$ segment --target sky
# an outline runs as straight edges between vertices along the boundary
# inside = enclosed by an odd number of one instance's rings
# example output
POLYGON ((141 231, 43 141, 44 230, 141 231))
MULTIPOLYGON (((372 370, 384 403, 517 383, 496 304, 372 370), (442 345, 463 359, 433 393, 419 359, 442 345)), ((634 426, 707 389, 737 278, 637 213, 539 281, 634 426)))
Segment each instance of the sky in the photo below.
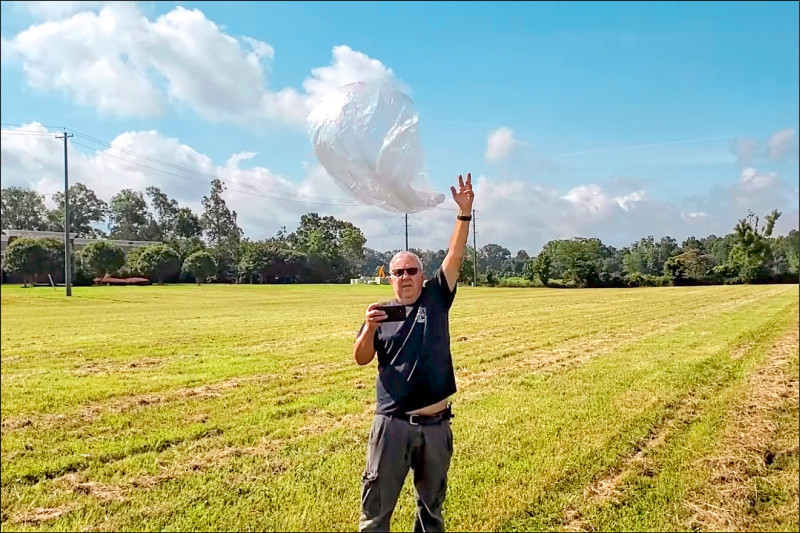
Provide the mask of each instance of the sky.
POLYGON ((247 238, 272 238, 283 226, 293 232, 305 212, 351 221, 365 233, 368 247, 382 251, 405 247, 405 216, 359 200, 329 175, 316 156, 307 131, 307 115, 327 94, 348 83, 386 81, 405 88, 418 115, 419 150, 424 154, 424 178, 414 186, 446 195, 440 205, 408 215, 409 247, 446 249, 457 209, 448 191, 460 174, 474 176, 477 247, 491 243, 536 255, 549 240, 591 236, 619 249, 649 235, 683 239, 727 234, 751 210, 762 219, 774 208, 782 212, 776 234, 798 227, 798 41, 798 2, 0 2, 2 45, 0 91, 2 187, 29 187, 45 195, 47 205, 64 185, 63 141, 54 136, 68 132, 69 183, 82 182, 106 201, 124 188, 143 191, 152 184, 199 214, 214 177, 226 184, 225 196, 247 238))

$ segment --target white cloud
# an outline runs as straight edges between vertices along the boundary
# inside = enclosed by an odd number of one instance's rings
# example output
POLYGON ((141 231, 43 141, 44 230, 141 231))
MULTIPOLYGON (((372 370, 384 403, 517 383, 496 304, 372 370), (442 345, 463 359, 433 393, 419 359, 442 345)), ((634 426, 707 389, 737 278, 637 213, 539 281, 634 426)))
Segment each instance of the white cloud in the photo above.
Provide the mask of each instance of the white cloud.
POLYGON ((489 133, 485 155, 485 159, 490 162, 498 162, 507 159, 511 154, 518 143, 513 136, 513 131, 506 127, 501 127, 494 130, 489 133))
POLYGON ((585 215, 589 218, 599 218, 608 214, 614 207, 617 202, 606 194, 598 185, 591 184, 576 187, 570 190, 563 198, 572 204, 581 213, 585 215))
POLYGON ((779 180, 779 179, 776 173, 768 172, 770 173, 759 172, 756 168, 748 167, 741 171, 739 186, 743 192, 751 192, 773 187, 779 180))
POLYGON ((615 197, 615 200, 618 204, 623 210, 628 211, 636 206, 636 204, 644 200, 647 196, 645 191, 641 190, 629 194, 621 196, 615 197))
POLYGON ((96 1, 73 1, 61 0, 59 1, 27 1, 19 3, 30 13, 43 20, 60 20, 79 12, 95 9, 112 2, 96 1))
POLYGON ((116 116, 156 117, 165 114, 168 103, 188 108, 206 120, 254 126, 265 121, 277 121, 301 127, 309 110, 326 92, 341 85, 357 81, 396 80, 393 72, 379 61, 342 45, 333 48, 331 65, 313 69, 303 84, 304 94, 290 87, 275 91, 270 89, 267 76, 276 53, 268 43, 248 37, 235 38, 227 34, 200 11, 177 7, 151 22, 132 2, 92 3, 88 1, 59 9, 48 4, 33 8, 42 13, 49 13, 48 21, 31 26, 3 44, 3 61, 20 60, 28 83, 37 90, 65 92, 79 105, 96 108, 102 114, 116 116), (100 11, 75 11, 98 6, 100 11))
POLYGON ((782 160, 788 158, 797 158, 798 154, 798 141, 794 127, 775 131, 766 142, 761 141, 753 138, 739 138, 735 139, 731 147, 732 152, 737 155, 738 163, 743 167, 750 167, 757 161, 769 159, 775 161, 782 160))
POLYGON ((750 138, 736 138, 732 144, 731 149, 737 157, 738 161, 741 166, 747 166, 751 165, 761 152, 761 145, 756 139, 750 138))
POLYGON ((684 221, 691 225, 700 224, 708 217, 708 214, 704 212, 689 212, 687 213, 682 213, 681 216, 684 221))
POLYGON ((794 128, 776 131, 767 142, 767 148, 768 154, 771 159, 778 160, 788 156, 792 156, 796 157, 798 154, 798 144, 794 128))

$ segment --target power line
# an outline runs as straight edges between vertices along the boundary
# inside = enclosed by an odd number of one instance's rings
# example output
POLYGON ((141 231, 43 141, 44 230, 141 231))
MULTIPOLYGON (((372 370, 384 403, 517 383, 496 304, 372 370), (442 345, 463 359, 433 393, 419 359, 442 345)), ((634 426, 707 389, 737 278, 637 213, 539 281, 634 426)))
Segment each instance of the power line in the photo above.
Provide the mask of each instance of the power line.
MULTIPOLYGON (((71 130, 78 136, 101 145, 162 165, 189 173, 222 181, 227 181, 215 174, 208 173, 191 168, 141 154, 131 150, 113 145, 82 133, 71 130)), ((334 204, 341 206, 363 206, 363 203, 357 201, 342 199, 333 199, 309 195, 304 195, 287 191, 267 188, 245 183, 237 182, 237 185, 252 189, 285 196, 292 198, 300 198, 310 203, 317 201, 334 204)), ((92 146, 86 148, 95 149, 92 146)))
MULTIPOLYGON (((245 194, 259 197, 279 200, 303 204, 309 204, 326 205, 338 207, 369 207, 365 204, 340 203, 335 200, 324 201, 304 200, 302 195, 297 195, 297 198, 280 197, 266 194, 261 194, 237 188, 221 178, 216 178, 223 182, 228 189, 245 194)), ((98 154, 116 159, 158 172, 196 183, 201 183, 207 185, 211 182, 209 181, 195 179, 172 172, 118 156, 109 153, 104 151, 97 151, 98 154)), ((81 146, 92 150, 96 150, 95 148, 78 142, 73 142, 73 145, 81 146)), ((237 181, 234 185, 240 185, 237 181)))

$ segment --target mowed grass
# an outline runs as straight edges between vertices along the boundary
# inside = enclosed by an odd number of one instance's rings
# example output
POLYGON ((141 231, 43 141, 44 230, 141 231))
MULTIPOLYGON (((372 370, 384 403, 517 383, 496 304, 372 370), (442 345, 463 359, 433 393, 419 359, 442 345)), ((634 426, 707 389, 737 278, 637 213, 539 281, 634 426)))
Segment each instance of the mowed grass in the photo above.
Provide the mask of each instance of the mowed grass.
MULTIPOLYGON (((69 300, 59 291, 2 286, 2 530, 186 531, 191 530, 356 530, 360 504, 360 482, 374 405, 375 362, 363 368, 352 361, 352 345, 367 304, 392 296, 387 286, 179 286, 75 288, 69 300)), ((451 339, 459 391, 454 398, 454 454, 444 512, 448 530, 791 530, 798 531, 797 285, 568 290, 459 288, 451 314, 451 339)), ((410 530, 415 506, 410 475, 395 511, 392 530, 410 530)))

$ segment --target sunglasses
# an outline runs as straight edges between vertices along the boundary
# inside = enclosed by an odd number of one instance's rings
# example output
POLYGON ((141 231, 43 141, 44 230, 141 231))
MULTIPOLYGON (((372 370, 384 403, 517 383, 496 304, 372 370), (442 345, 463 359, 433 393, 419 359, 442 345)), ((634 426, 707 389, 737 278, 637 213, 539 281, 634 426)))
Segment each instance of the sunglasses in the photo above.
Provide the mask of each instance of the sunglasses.
POLYGON ((409 268, 401 268, 393 270, 391 274, 396 277, 402 277, 404 273, 408 273, 409 276, 413 276, 417 274, 420 269, 416 267, 411 267, 409 268))

